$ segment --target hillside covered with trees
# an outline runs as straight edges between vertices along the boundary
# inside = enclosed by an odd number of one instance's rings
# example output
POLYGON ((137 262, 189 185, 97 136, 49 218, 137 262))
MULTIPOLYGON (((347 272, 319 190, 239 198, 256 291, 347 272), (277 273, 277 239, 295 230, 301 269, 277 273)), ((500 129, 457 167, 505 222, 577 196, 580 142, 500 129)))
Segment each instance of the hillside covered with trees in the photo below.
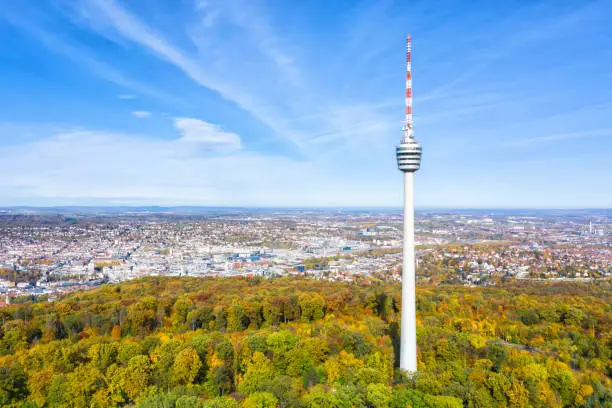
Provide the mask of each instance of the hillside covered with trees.
POLYGON ((123 406, 185 408, 352 407, 396 408, 413 407, 612 407, 612 308, 610 284, 548 284, 477 288, 439 285, 417 289, 419 373, 409 378, 400 375, 396 367, 399 328, 400 288, 397 284, 354 285, 284 278, 272 280, 240 279, 149 278, 70 295, 53 303, 14 305, 0 309, 0 405, 20 407, 102 407, 123 406))

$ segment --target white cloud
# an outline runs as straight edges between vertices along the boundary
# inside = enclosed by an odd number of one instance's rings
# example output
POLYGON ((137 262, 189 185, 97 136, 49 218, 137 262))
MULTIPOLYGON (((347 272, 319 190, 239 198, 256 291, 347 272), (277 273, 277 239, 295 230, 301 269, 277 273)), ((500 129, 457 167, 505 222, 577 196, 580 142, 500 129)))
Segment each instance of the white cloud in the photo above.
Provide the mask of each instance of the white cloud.
MULTIPOLYGON (((261 96, 247 87, 239 81, 228 82, 227 78, 231 76, 226 72, 219 72, 213 69, 205 69, 198 59, 191 56, 171 43, 162 35, 154 31, 136 16, 123 8, 113 0, 91 0, 88 4, 93 5, 95 12, 89 13, 89 17, 92 22, 92 27, 103 25, 100 20, 110 25, 125 38, 150 50, 159 58, 171 63, 182 71, 187 76, 200 85, 217 92, 225 99, 235 103, 271 128, 278 136, 291 141, 302 148, 304 141, 299 139, 298 132, 286 127, 283 119, 288 115, 278 112, 278 109, 271 106, 270 101, 262 100, 261 96)), ((270 41, 268 55, 275 60, 277 66, 287 68, 291 67, 291 58, 277 50, 275 41, 270 41)), ((272 34, 264 33, 270 38, 274 38, 272 34)))
POLYGON ((133 111, 132 114, 134 117, 141 118, 148 118, 152 116, 151 112, 147 111, 133 111))
POLYGON ((224 131, 219 125, 211 124, 201 120, 192 118, 175 118, 174 123, 176 128, 181 132, 182 136, 179 140, 180 142, 197 143, 206 146, 211 149, 228 149, 232 150, 241 148, 241 141, 239 136, 233 133, 224 131))
POLYGON ((157 31, 144 20, 115 0, 89 0, 78 3, 81 18, 75 22, 106 38, 121 38, 139 45, 158 58, 172 64, 196 83, 218 93, 224 99, 232 102, 272 130, 274 139, 284 139, 295 146, 288 147, 310 158, 340 150, 346 151, 345 144, 364 145, 364 140, 372 138, 369 132, 355 130, 355 124, 364 121, 369 123, 390 118, 386 115, 364 109, 354 110, 355 100, 340 100, 325 87, 317 86, 311 71, 302 59, 295 42, 277 32, 278 25, 264 7, 256 7, 246 2, 214 2, 202 1, 196 4, 201 23, 187 29, 187 34, 197 49, 197 53, 190 53, 185 45, 169 40, 177 38, 157 31), (292 121, 292 118, 303 118, 320 111, 326 114, 310 120, 292 121), (226 35, 228 28, 240 33, 237 41, 226 35), (313 139, 312 134, 326 134, 325 138, 313 139), (252 72, 257 72, 257 81, 253 81, 252 72), (335 114, 347 110, 348 105, 350 112, 335 114))
MULTIPOLYGON (((378 182, 367 188, 357 186, 347 176, 342 183, 329 176, 324 163, 309 162, 252 152, 235 151, 222 155, 201 154, 182 138, 171 140, 153 140, 130 134, 85 130, 51 133, 44 139, 13 146, 0 146, 0 173, 13 176, 0 178, 0 205, 75 203, 80 202, 106 204, 121 203, 125 204, 196 205, 284 206, 325 205, 375 205, 384 203, 389 196, 389 187, 391 183, 378 182)), ((194 131, 189 125, 188 132, 194 131)))

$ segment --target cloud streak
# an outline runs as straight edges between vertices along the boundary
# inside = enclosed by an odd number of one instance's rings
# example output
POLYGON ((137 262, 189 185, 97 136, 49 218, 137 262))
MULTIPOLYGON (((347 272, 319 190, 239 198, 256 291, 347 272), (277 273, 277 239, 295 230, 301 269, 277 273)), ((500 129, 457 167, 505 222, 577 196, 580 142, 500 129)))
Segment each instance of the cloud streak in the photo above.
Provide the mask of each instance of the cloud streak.
POLYGON ((273 61, 279 73, 289 80, 293 86, 299 85, 300 77, 295 62, 295 58, 283 49, 280 38, 275 32, 265 15, 260 12, 257 8, 253 6, 253 2, 241 0, 226 0, 228 1, 218 2, 213 5, 207 1, 202 1, 198 2, 197 9, 204 14, 202 23, 205 27, 209 27, 213 24, 210 23, 211 16, 216 19, 220 16, 224 16, 247 33, 246 38, 265 56, 273 61))
POLYGON ((137 135, 84 129, 50 134, 47 138, 16 146, 0 146, 0 154, 7 159, 0 161, 0 174, 13 173, 14 177, 0 179, 0 189, 5 193, 0 200, 0 205, 13 205, 44 201, 52 204, 68 202, 143 204, 143 203, 201 205, 275 206, 334 205, 368 201, 372 205, 381 205, 388 185, 379 187, 378 194, 370 195, 355 189, 349 185, 340 185, 332 179, 325 180, 318 164, 292 160, 282 157, 235 150, 221 155, 212 155, 194 150, 192 144, 229 143, 234 145, 237 141, 214 125, 199 123, 183 118, 176 120, 183 137, 172 140, 152 140, 137 135), (91 157, 105 157, 103 166, 91 157))
POLYGON ((179 140, 181 142, 198 144, 206 147, 211 150, 236 150, 241 149, 241 141, 239 136, 233 133, 224 131, 221 126, 208 123, 199 119, 187 118, 174 118, 174 126, 179 130, 182 136, 179 140))
MULTIPOLYGON (((3 13, 0 14, 0 18, 4 18, 8 23, 22 30, 43 44, 47 49, 56 54, 61 55, 83 66, 85 70, 105 80, 140 94, 149 96, 156 99, 181 105, 182 101, 174 96, 150 86, 151 85, 141 83, 132 79, 113 67, 97 59, 91 55, 81 46, 66 41, 51 31, 44 29, 39 23, 38 25, 28 17, 23 16, 8 9, 3 9, 3 13)), ((133 99, 131 94, 120 94, 118 99, 133 99)))
MULTIPOLYGON (((335 4, 322 15, 316 3, 271 5, 245 0, 209 0, 195 7, 196 0, 184 2, 161 0, 154 4, 116 0, 56 0, 32 3, 7 1, 0 20, 11 21, 6 29, 15 45, 6 49, 8 64, 0 65, 0 73, 8 78, 0 96, 6 119, 23 122, 23 126, 0 126, 0 153, 10 164, 0 166, 0 197, 64 197, 78 201, 89 196, 108 202, 163 202, 231 204, 401 204, 401 180, 394 161, 394 147, 400 136, 403 113, 404 37, 408 26, 416 41, 414 68, 416 134, 426 150, 417 183, 417 204, 475 203, 485 196, 501 205, 540 193, 543 201, 563 198, 558 178, 568 179, 568 168, 552 160, 561 157, 593 157, 590 162, 571 168, 574 179, 584 179, 590 168, 608 177, 610 170, 601 158, 610 150, 608 73, 605 69, 610 29, 599 2, 581 12, 576 5, 552 6, 545 2, 519 8, 497 1, 470 7, 451 2, 443 10, 425 2, 407 10, 400 2, 335 4), (503 198, 493 163, 510 157, 522 163, 552 159, 549 171, 527 192, 532 172, 519 165, 508 179, 514 183, 503 198), (96 168, 91 157, 105 157, 103 169, 96 168), (61 127, 35 126, 45 122, 59 123, 61 127)), ((606 197, 601 188, 585 191, 584 197, 606 197)))
POLYGON ((131 111, 132 115, 137 118, 142 119, 148 118, 152 116, 152 113, 148 111, 131 111))
MULTIPOLYGON (((199 54, 207 56, 217 55, 219 49, 208 49, 207 38, 220 33, 211 31, 224 19, 247 34, 240 37, 248 40, 259 52, 259 57, 252 55, 250 60, 242 51, 233 54, 231 44, 224 47, 221 60, 204 63, 167 40, 163 34, 155 31, 133 14, 113 0, 89 0, 88 4, 98 12, 87 13, 92 18, 103 18, 123 37, 143 47, 161 59, 173 65, 198 84, 217 93, 223 98, 234 103, 270 128, 276 138, 288 141, 301 153, 308 157, 341 148, 338 142, 359 143, 370 135, 367 130, 360 131, 354 124, 359 121, 369 121, 386 120, 377 112, 371 112, 358 103, 340 102, 326 98, 315 86, 304 83, 304 76, 298 71, 294 57, 283 49, 280 38, 264 15, 250 3, 233 1, 212 6, 208 3, 199 6, 203 29, 190 36, 199 48, 199 54), (251 60, 255 67, 262 67, 257 76, 257 80, 253 82, 253 71, 241 66, 251 60), (306 124, 302 119, 297 127, 292 118, 303 118, 312 116, 306 124), (277 75, 267 70, 269 61, 276 68, 277 75), (313 139, 312 134, 328 134, 325 139, 313 139), (215 13, 214 25, 208 20, 210 13, 215 13), (327 114, 319 113, 322 108, 327 114)), ((240 42, 241 50, 249 45, 240 42)))
MULTIPOLYGON (((261 106, 253 97, 225 82, 207 73, 198 62, 170 43, 160 34, 155 32, 148 27, 135 16, 124 9, 112 0, 92 0, 89 2, 101 12, 118 32, 128 39, 146 48, 162 59, 172 64, 181 70, 187 76, 200 85, 216 92, 225 99, 235 103, 271 128, 280 135, 296 143, 300 142, 294 136, 294 132, 287 130, 269 109, 261 106)), ((92 15, 98 16, 99 14, 93 13, 92 15)))
MULTIPOLYGON (((480 39, 485 41, 489 44, 478 49, 478 59, 466 70, 449 82, 430 91, 425 95, 423 99, 440 99, 448 95, 464 82, 487 69, 493 64, 506 58, 517 52, 523 47, 564 34, 581 20, 598 11, 597 6, 602 2, 593 2, 568 12, 556 13, 550 17, 542 19, 536 23, 524 17, 537 13, 538 5, 524 6, 521 11, 501 22, 497 22, 495 27, 488 25, 483 26, 483 31, 480 35, 480 39), (506 29, 499 28, 513 26, 513 33, 509 36, 506 29)), ((473 47, 465 47, 474 51, 473 47)))
POLYGON ((612 136, 612 129, 601 129, 597 130, 591 130, 543 136, 515 140, 502 144, 502 147, 527 147, 539 144, 568 140, 588 138, 599 137, 608 137, 612 136))

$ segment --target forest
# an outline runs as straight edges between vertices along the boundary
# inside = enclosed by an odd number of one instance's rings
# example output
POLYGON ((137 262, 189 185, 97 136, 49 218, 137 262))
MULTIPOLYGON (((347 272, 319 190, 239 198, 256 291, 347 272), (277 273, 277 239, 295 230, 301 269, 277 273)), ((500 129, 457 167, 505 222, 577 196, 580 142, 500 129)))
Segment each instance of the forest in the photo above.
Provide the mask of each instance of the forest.
POLYGON ((400 284, 378 281, 350 284, 294 278, 261 279, 257 278, 173 278, 151 277, 72 294, 55 301, 13 305, 0 309, 0 405, 14 407, 83 407, 236 408, 301 407, 305 408, 362 407, 376 408, 543 407, 612 407, 612 288, 610 283, 510 283, 494 287, 424 286, 417 288, 418 373, 408 376, 398 371, 400 284))

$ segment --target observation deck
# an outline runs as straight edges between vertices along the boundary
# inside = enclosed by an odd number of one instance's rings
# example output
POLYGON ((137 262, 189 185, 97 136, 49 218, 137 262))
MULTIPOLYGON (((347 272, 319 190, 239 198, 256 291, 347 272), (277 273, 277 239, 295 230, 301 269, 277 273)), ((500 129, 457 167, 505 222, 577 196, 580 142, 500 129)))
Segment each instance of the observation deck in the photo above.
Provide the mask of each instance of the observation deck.
POLYGON ((420 167, 422 148, 420 144, 411 136, 407 137, 404 137, 401 142, 396 148, 396 156, 399 170, 406 172, 416 172, 420 167))

